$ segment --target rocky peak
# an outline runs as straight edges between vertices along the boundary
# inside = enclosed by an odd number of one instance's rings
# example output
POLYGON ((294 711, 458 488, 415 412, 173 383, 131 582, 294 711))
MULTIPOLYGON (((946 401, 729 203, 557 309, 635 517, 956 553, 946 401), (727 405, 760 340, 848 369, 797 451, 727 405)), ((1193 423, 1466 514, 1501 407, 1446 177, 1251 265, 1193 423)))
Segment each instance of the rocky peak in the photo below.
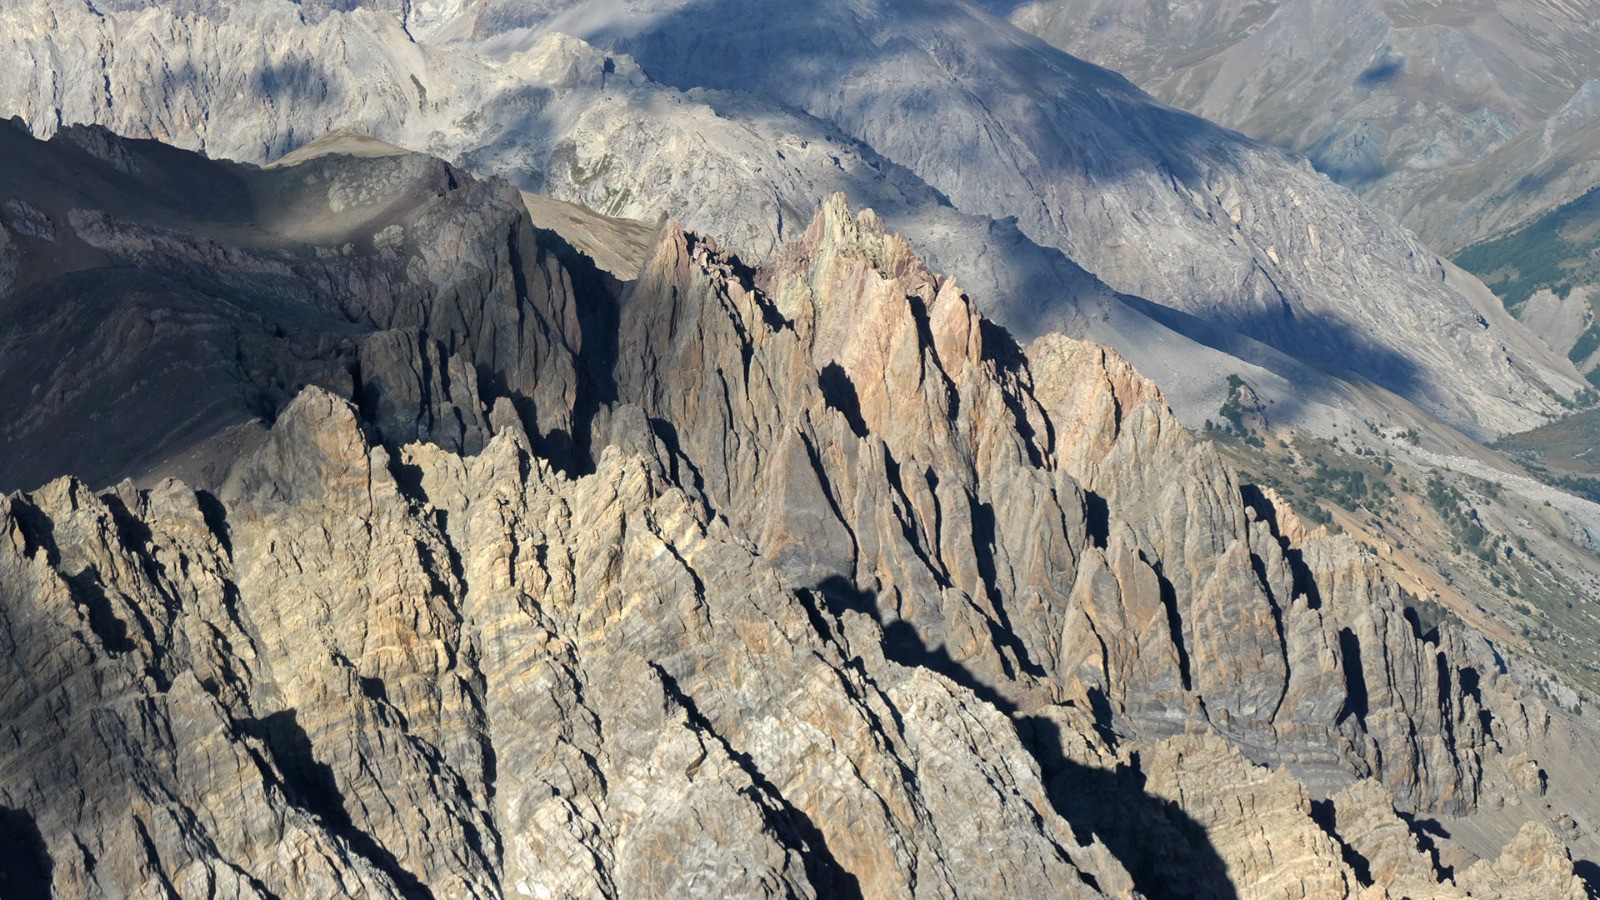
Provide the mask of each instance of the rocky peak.
MULTIPOLYGON (((1026 341, 1058 329, 1115 346, 1162 382, 1191 425, 1215 413, 1228 372, 1260 371, 1261 390, 1278 398, 1334 396, 1370 381, 1401 397, 1376 400, 1385 415, 1411 418, 1410 403, 1477 438, 1526 429, 1553 418, 1585 384, 1575 369, 1502 313, 1472 277, 1449 270, 1409 234, 1291 156, 1157 103, 1120 77, 1051 49, 964 2, 777 4, 658 0, 629 7, 585 2, 359 3, 220 5, 192 0, 143 0, 91 9, 73 0, 28 0, 0 12, 0 34, 11 57, 28 62, 0 88, 0 108, 25 114, 42 134, 76 121, 265 164, 334 129, 358 129, 386 141, 431 152, 609 214, 654 222, 666 210, 698 233, 733 240, 753 263, 797 236, 817 203, 837 190, 874 209, 972 289, 984 311, 1026 341), (930 108, 962 128, 928 129, 930 108)), ((1330 434, 1360 420, 1338 403, 1318 401, 1286 423, 1330 434)))
MULTIPOLYGON (((515 193, 492 181, 467 186, 398 211, 408 248, 377 291, 359 254, 271 273, 274 289, 327 299, 363 377, 304 384, 208 489, 152 477, 97 491, 70 476, 0 501, 0 721, 20 723, 0 734, 0 848, 28 860, 33 886, 69 894, 665 895, 695 890, 796 895, 996 894, 1157 895, 1187 884, 1200 894, 1352 894, 1383 872, 1450 886, 1402 852, 1362 875, 1340 848, 1386 827, 1323 826, 1312 797, 1368 783, 1406 812, 1468 811, 1481 801, 1485 770, 1543 745, 1494 721, 1528 720, 1528 710, 1485 691, 1459 635, 1419 636, 1393 588, 1349 540, 1299 532, 1274 498, 1247 486, 1179 426, 1157 392, 1111 351, 1057 340, 1023 350, 871 216, 830 200, 794 243, 761 268, 674 224, 663 227, 637 279, 621 286, 532 220, 515 193)), ((412 163, 330 156, 273 184, 326 197, 325 183, 412 163)), ((1570 883, 1570 859, 1537 834, 1492 864, 1570 883)), ((261 378, 276 357, 243 356, 240 378, 261 378)))

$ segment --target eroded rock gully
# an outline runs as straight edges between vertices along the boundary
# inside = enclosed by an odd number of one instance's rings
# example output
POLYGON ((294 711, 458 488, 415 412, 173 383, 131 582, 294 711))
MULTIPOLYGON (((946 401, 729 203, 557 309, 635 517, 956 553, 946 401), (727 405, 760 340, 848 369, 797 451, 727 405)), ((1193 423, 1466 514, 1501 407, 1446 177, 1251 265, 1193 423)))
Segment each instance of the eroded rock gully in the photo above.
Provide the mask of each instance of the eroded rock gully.
POLYGON ((1465 812, 1485 799, 1485 767, 1504 754, 1537 752, 1536 710, 1487 689, 1497 676, 1470 668, 1463 637, 1423 634, 1351 541, 1303 529, 1287 508, 1237 478, 1177 424, 1153 387, 1107 349, 1059 337, 1022 349, 870 215, 828 201, 804 235, 764 269, 669 225, 636 281, 608 281, 490 188, 471 186, 419 201, 452 244, 420 251, 412 218, 391 308, 345 306, 360 382, 294 370, 304 388, 200 490, 169 478, 94 490, 70 477, 0 502, 0 843, 11 885, 70 896, 948 896, 1039 895, 1384 896, 1386 890, 1491 895, 1514 880, 1582 897, 1563 846, 1532 824, 1499 858, 1443 879, 1397 812, 1465 812), (487 202, 494 216, 453 214, 487 202))

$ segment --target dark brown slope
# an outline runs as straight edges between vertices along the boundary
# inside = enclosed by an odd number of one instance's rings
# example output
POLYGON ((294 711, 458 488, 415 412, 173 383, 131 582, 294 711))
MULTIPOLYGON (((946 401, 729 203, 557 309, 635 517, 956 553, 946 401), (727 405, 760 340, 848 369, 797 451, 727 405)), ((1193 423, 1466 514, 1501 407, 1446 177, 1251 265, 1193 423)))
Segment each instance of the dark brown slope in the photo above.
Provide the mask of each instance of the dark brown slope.
POLYGON ((0 287, 0 382, 14 387, 0 394, 0 488, 34 487, 65 471, 102 486, 124 477, 176 471, 208 484, 240 447, 250 447, 293 396, 309 383, 361 398, 379 432, 392 441, 427 439, 458 450, 477 451, 488 435, 472 395, 499 396, 543 372, 531 333, 556 329, 559 323, 508 317, 518 295, 564 297, 545 305, 570 318, 570 294, 551 255, 538 247, 518 193, 502 183, 486 183, 423 156, 324 159, 274 171, 212 161, 151 142, 120 140, 97 128, 68 128, 48 143, 36 141, 19 125, 0 128, 0 190, 8 277, 0 287))

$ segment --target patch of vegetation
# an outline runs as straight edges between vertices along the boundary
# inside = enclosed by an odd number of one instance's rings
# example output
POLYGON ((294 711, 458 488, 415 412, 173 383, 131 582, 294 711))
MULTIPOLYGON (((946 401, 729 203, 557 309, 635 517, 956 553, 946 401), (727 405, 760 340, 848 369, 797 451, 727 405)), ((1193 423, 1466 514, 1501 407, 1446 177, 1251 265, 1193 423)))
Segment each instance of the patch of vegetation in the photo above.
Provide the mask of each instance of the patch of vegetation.
POLYGON ((1524 466, 1533 475, 1545 483, 1591 502, 1600 503, 1600 478, 1558 473, 1538 464, 1524 461, 1524 466))
POLYGON ((1436 475, 1431 475, 1424 494, 1428 502, 1440 515, 1452 535, 1459 544, 1471 549, 1482 549, 1488 535, 1479 520, 1476 511, 1471 509, 1464 495, 1436 475))
MULTIPOLYGON (((1264 450, 1245 443, 1225 422, 1212 431, 1220 450, 1239 467, 1246 481, 1275 489, 1307 524, 1334 526, 1333 513, 1349 524, 1352 520, 1370 537, 1404 553, 1441 577, 1444 588, 1527 642, 1530 654, 1558 671, 1566 684, 1600 693, 1600 640, 1596 640, 1600 601, 1565 561, 1540 558, 1547 541, 1568 541, 1566 529, 1520 495, 1483 479, 1447 472, 1421 474, 1380 450, 1341 448, 1337 442, 1298 435, 1291 445, 1272 439, 1264 450)), ((1400 599, 1424 636, 1465 609, 1444 607, 1437 597, 1419 596, 1401 588, 1400 599)), ((1546 471, 1544 477, 1578 493, 1600 499, 1600 478, 1546 471)), ((1408 564, 1395 557, 1403 572, 1408 564)))
POLYGON ((1243 401, 1248 389, 1245 383, 1238 374, 1228 374, 1227 381, 1230 392, 1228 397, 1220 408, 1220 414, 1238 433, 1243 433, 1247 430, 1244 420, 1246 415, 1253 410, 1247 407, 1243 401))
POLYGON ((1205 424, 1207 431, 1218 429, 1239 438, 1251 447, 1264 450, 1265 442, 1252 425, 1251 418, 1260 424, 1265 425, 1265 412, 1257 395, 1239 375, 1230 373, 1227 377, 1229 392, 1219 411, 1223 421, 1217 424, 1208 419, 1205 424))
POLYGON ((1580 364, 1589 358, 1596 350, 1600 350, 1600 328, 1590 324, 1579 337, 1577 341, 1568 353, 1569 359, 1576 364, 1580 364))
MULTIPOLYGON (((1351 453, 1339 450, 1334 443, 1302 436, 1293 450, 1280 442, 1270 451, 1253 454, 1257 462, 1247 467, 1249 476, 1258 483, 1272 488, 1289 501, 1299 516, 1310 524, 1336 527, 1327 505, 1334 505, 1351 512, 1363 510, 1375 515, 1390 515, 1393 511, 1395 492, 1390 483, 1395 471, 1393 463, 1378 453, 1363 448, 1351 453)), ((1259 451, 1265 449, 1246 439, 1240 439, 1246 446, 1259 451)), ((1232 433, 1224 426, 1220 430, 1225 436, 1232 433)))
POLYGON ((1428 634, 1447 622, 1459 622, 1458 618, 1448 609, 1430 598, 1419 597, 1402 586, 1400 593, 1402 607, 1411 611, 1416 615, 1418 627, 1423 634, 1428 634))
POLYGON ((1298 505, 1298 513, 1302 519, 1319 526, 1327 526, 1333 523, 1332 515, 1319 503, 1313 501, 1298 505))
POLYGON ((1321 457, 1316 457, 1306 475, 1305 482, 1309 490, 1315 495, 1326 498, 1349 510, 1364 507, 1380 512, 1386 510, 1393 497, 1392 489, 1380 478, 1369 478, 1368 473, 1356 468, 1343 468, 1330 465, 1321 457))
MULTIPOLYGON (((1588 409, 1568 416, 1539 428, 1503 437, 1492 446, 1517 458, 1539 478, 1553 484, 1560 480, 1575 486, 1582 496, 1589 496, 1583 481, 1573 481, 1573 477, 1590 480, 1589 476, 1600 476, 1600 423, 1600 409, 1588 409)), ((1564 489, 1572 489, 1563 484, 1556 484, 1564 489)))
POLYGON ((569 179, 573 185, 580 189, 586 188, 597 179, 608 173, 615 162, 615 158, 609 154, 605 154, 595 165, 593 169, 585 170, 575 157, 569 162, 569 179))
POLYGON ((1507 308, 1515 314, 1539 290, 1548 289, 1564 300, 1575 286, 1600 282, 1600 256, 1593 251, 1600 248, 1596 227, 1600 222, 1600 188, 1597 188, 1510 234, 1468 247, 1457 254, 1454 261, 1464 269, 1476 275, 1495 291, 1507 308))

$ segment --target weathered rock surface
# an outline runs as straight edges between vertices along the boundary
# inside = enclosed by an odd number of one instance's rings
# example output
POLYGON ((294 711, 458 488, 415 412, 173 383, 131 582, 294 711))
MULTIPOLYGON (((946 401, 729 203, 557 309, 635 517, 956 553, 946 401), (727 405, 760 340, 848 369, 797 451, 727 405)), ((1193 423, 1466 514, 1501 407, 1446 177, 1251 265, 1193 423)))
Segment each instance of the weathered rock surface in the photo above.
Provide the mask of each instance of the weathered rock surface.
POLYGON ((61 122, 88 122, 262 163, 336 127, 356 128, 611 214, 652 221, 663 211, 761 257, 798 233, 821 197, 838 190, 877 210, 973 288, 996 319, 1026 337, 1061 329, 1111 342, 1139 362, 1173 366, 1193 423, 1214 410, 1225 373, 1250 365, 1275 373, 1286 408, 1337 391, 1323 370, 1379 384, 1479 437, 1540 425, 1583 385, 1574 371, 1400 228, 1291 156, 1156 103, 1120 77, 1061 54, 961 2, 791 4, 672 0, 626 6, 579 2, 322 4, 313 14, 287 2, 225 7, 185 0, 100 4, 94 11, 65 0, 31 0, 0 12, 7 57, 20 69, 0 83, 0 108, 23 114, 43 133, 61 122))
POLYGON ((1510 898, 1582 898, 1588 894, 1582 881, 1572 873, 1571 861, 1553 833, 1544 826, 1527 823, 1497 859, 1480 861, 1466 870, 1459 880, 1470 896, 1496 896, 1510 898))
MULTIPOLYGON (((457 182, 420 206, 454 225, 411 259, 448 258, 453 279, 403 281, 377 323, 357 280, 327 288, 387 387, 374 395, 367 378, 308 387, 272 407, 260 440, 218 463, 205 490, 153 476, 97 491, 71 476, 0 501, 0 840, 25 892, 88 895, 272 896, 1083 895, 1340 896, 1365 887, 1312 805, 1312 784, 1371 783, 1403 810, 1461 814, 1478 805, 1486 766, 1540 749, 1522 704, 1499 699, 1490 719, 1460 636, 1421 637, 1388 584, 1349 540, 1304 530, 1181 429, 1155 389, 1107 350, 1057 337, 1025 351, 872 216, 830 199, 800 238, 755 270, 711 241, 668 225, 636 280, 621 284, 535 228, 514 189, 433 167, 457 182), (432 353, 396 322, 433 335, 432 353)), ((1471 878, 1570 886, 1572 864, 1551 836, 1531 830, 1471 878)), ((378 175, 410 172, 408 160, 325 157, 317 171, 359 198, 378 175)), ((255 270, 261 258, 242 238, 218 234, 211 258, 221 279, 255 270)), ((192 242, 172 239, 147 249, 141 269, 188 257, 192 242)), ((86 131, 103 157, 137 161, 146 149, 86 131)), ((144 375, 167 389, 189 374, 157 368, 144 375)), ((5 394, 29 395, 29 375, 6 375, 5 394)), ((1427 874, 1401 853, 1381 871, 1427 874)), ((289 268, 286 286, 325 277, 289 268)), ((315 238, 288 248, 315 257, 315 238)))

